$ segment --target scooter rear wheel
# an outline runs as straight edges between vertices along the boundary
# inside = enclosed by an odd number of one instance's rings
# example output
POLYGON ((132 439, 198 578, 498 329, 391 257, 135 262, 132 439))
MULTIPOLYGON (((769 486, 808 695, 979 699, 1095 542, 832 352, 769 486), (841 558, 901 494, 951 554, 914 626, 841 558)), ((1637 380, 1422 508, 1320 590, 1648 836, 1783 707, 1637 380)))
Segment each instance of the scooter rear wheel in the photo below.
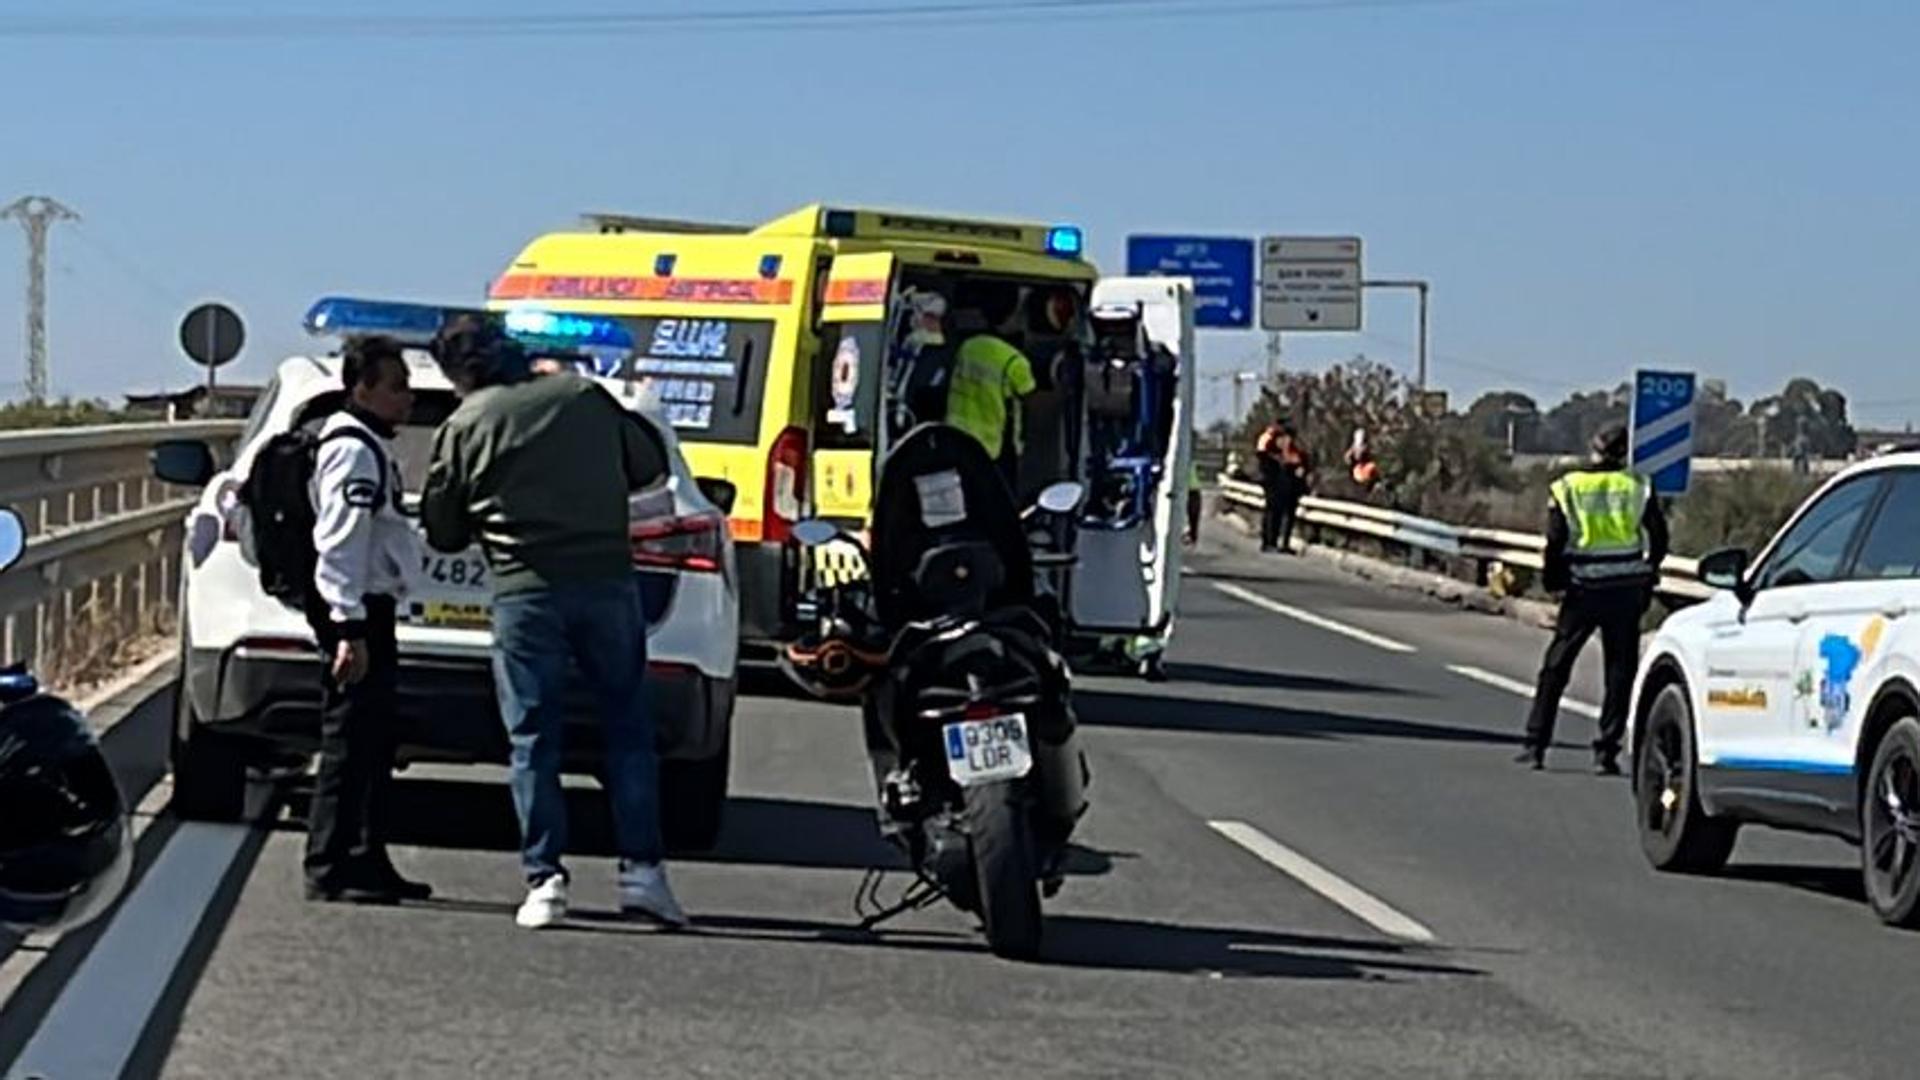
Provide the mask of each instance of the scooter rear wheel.
POLYGON ((1002 782, 970 788, 965 793, 970 853, 977 886, 978 907, 990 949, 999 957, 1029 960, 1038 956, 1042 933, 1042 920, 1033 835, 1018 782, 1002 782))

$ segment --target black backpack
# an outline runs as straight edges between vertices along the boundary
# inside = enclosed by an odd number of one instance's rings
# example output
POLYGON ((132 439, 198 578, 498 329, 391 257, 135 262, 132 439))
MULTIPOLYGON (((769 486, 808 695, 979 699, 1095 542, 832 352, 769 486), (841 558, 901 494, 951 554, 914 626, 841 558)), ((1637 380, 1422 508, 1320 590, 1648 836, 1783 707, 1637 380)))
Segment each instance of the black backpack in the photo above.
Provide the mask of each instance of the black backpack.
POLYGON ((294 607, 304 607, 313 593, 317 554, 312 540, 317 515, 310 491, 321 443, 338 438, 356 438, 373 448, 379 460, 380 483, 376 491, 375 506, 385 501, 388 470, 385 453, 373 435, 356 426, 342 427, 322 437, 315 426, 305 425, 272 437, 258 452, 239 491, 240 501, 248 508, 251 534, 261 585, 266 593, 294 607))

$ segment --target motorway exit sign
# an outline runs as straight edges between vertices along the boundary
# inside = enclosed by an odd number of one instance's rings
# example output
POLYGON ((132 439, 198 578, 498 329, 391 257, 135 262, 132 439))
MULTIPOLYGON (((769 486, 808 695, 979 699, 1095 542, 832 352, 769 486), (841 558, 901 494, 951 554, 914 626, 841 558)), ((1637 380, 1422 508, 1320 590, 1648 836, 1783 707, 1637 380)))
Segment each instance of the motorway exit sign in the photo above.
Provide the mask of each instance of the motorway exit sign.
POLYGON ((1362 329, 1362 243, 1359 237, 1289 237, 1265 237, 1262 242, 1261 279, 1261 324, 1267 331, 1320 331, 1353 332, 1362 329))
POLYGON ((1127 238, 1127 263, 1129 276, 1189 277, 1194 285, 1196 327, 1247 329, 1252 327, 1254 310, 1254 245, 1251 239, 1189 236, 1134 235, 1127 238))

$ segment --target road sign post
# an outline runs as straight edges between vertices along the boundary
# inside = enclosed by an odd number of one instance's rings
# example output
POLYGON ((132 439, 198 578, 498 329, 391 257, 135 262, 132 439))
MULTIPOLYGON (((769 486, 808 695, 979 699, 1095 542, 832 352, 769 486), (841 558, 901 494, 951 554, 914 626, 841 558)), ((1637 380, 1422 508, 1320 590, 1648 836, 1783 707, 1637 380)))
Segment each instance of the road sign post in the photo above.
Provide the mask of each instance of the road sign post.
POLYGON ((1127 238, 1128 275, 1189 277, 1194 283, 1195 325, 1202 328, 1247 329, 1253 325, 1254 252, 1251 239, 1189 236, 1134 235, 1127 238))
POLYGON ((1688 491, 1694 442, 1693 431, 1697 380, 1695 373, 1642 369, 1635 372, 1630 424, 1632 469, 1650 479, 1657 495, 1680 495, 1688 491))
POLYGON ((206 367, 207 409, 212 410, 217 368, 235 358, 245 343, 244 323, 231 307, 217 303, 207 303, 194 308, 183 319, 179 332, 181 346, 189 358, 206 367))
POLYGON ((1359 237, 1268 237, 1262 240, 1261 283, 1261 325, 1268 331, 1358 332, 1362 324, 1362 243, 1359 237))

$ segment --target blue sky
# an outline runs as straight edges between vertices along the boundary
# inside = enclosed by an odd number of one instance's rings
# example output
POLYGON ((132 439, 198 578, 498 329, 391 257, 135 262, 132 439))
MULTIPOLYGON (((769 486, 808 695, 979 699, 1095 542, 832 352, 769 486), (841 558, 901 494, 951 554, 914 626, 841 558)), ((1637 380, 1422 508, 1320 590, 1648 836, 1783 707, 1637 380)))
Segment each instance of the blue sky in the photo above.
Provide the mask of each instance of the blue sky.
MULTIPOLYGON (((1422 276, 1434 281, 1433 381, 1461 398, 1508 385, 1550 401, 1648 362, 1696 369, 1751 397, 1804 372, 1849 391, 1863 424, 1920 420, 1920 361, 1912 327, 1920 274, 1920 4, 1865 0, 1488 0, 1148 18, 1060 15, 1011 21, 589 36, 180 38, 18 37, 18 16, 246 12, 248 5, 7 2, 0 6, 0 99, 7 102, 0 202, 31 192, 58 196, 86 218, 56 231, 50 284, 54 388, 99 395, 191 381, 172 335, 181 311, 203 297, 229 300, 247 316, 253 337, 233 377, 259 377, 303 343, 296 322, 309 299, 329 291, 471 301, 525 240, 589 208, 752 221, 816 199, 1081 222, 1101 265, 1119 269, 1127 232, 1354 233, 1365 237, 1369 276, 1422 276)), ((1365 335, 1288 335, 1286 363, 1313 367, 1360 352, 1411 369, 1412 300, 1370 295, 1365 335)), ((20 378, 23 243, 17 226, 0 233, 0 391, 20 378)), ((272 7, 274 12, 508 13, 540 10, 491 1, 397 0, 384 7, 272 7)), ((1210 333, 1201 346, 1206 370, 1260 365, 1258 336, 1210 333)), ((609 0, 558 0, 569 11, 620 10, 609 0)), ((718 10, 735 2, 689 3, 624 11, 718 10)), ((817 6, 819 0, 757 0, 757 6, 817 6)))

